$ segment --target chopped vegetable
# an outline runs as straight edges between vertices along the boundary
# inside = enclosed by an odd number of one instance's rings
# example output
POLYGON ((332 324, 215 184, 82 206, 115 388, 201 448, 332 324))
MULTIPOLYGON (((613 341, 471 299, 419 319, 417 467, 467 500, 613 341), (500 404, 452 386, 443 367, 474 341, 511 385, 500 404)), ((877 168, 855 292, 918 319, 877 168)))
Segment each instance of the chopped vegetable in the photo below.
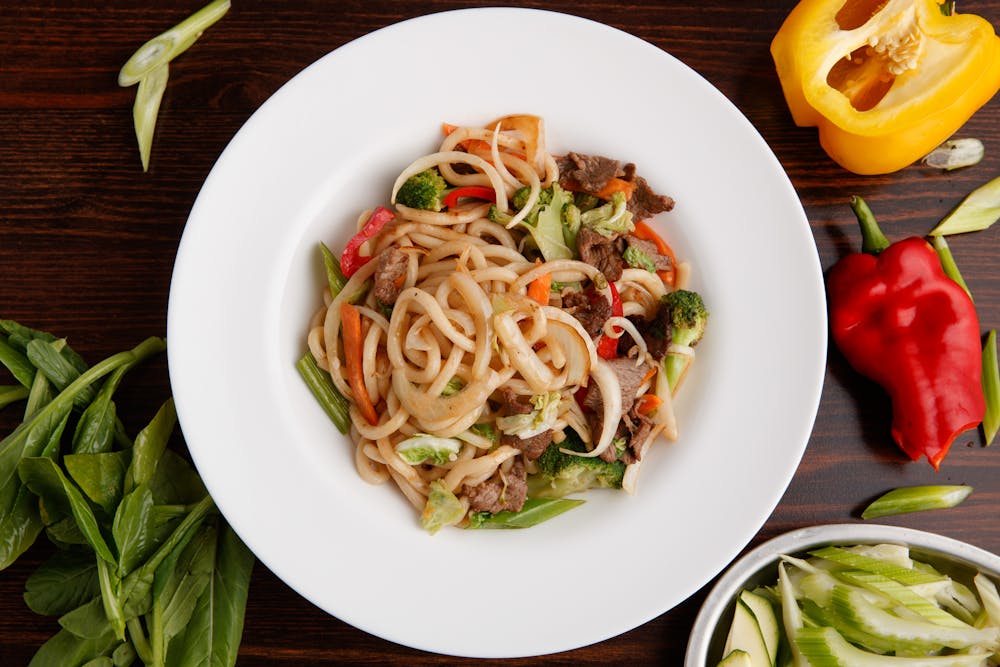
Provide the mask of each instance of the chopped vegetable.
POLYGON ((164 64, 152 70, 140 80, 133 108, 133 116, 135 131, 138 143, 143 171, 148 171, 153 135, 160 105, 168 80, 168 65, 164 64))
MULTIPOLYGON (((670 309, 670 318, 672 326, 671 344, 688 347, 695 347, 703 337, 706 329, 709 314, 702 298, 697 292, 686 290, 676 290, 663 296, 663 301, 670 309)), ((690 363, 690 357, 668 352, 663 358, 662 365, 672 392, 676 389, 690 363)))
POLYGON ((340 264, 340 268, 344 275, 349 278, 362 266, 373 258, 370 256, 360 256, 360 249, 363 244, 381 231, 386 224, 395 218, 395 214, 387 208, 379 206, 375 208, 360 231, 348 241, 342 254, 340 264))
POLYGON ((786 101, 797 126, 817 126, 821 145, 836 162, 859 175, 895 172, 917 161, 955 133, 1000 87, 1000 42, 990 22, 974 14, 943 15, 937 0, 916 0, 882 3, 852 0, 802 0, 790 13, 771 43, 771 51, 786 101))
POLYGON ((435 211, 440 211, 444 206, 443 197, 448 185, 436 168, 430 168, 410 176, 400 187, 396 195, 395 201, 399 204, 412 208, 435 211))
POLYGON ((997 177, 974 190, 928 234, 932 236, 952 235, 969 232, 986 230, 1000 218, 1000 177, 997 177))
POLYGON ((937 509, 944 509, 956 506, 966 499, 972 492, 972 487, 964 485, 924 485, 892 489, 871 503, 862 513, 862 518, 867 519, 937 509))
POLYGON ((648 393, 638 397, 635 409, 638 414, 647 415, 651 413, 664 403, 663 399, 654 393, 648 393))
MULTIPOLYGON (((607 335, 602 335, 597 342, 597 352, 600 357, 604 359, 613 359, 617 357, 618 339, 607 335)), ((623 316, 623 304, 619 293, 614 283, 610 282, 608 284, 611 300, 611 317, 619 317, 623 316)), ((620 327, 615 327, 616 332, 620 331, 620 327)))
POLYGON ((942 169, 946 171, 972 166, 979 163, 984 158, 985 150, 982 140, 971 138, 949 140, 936 148, 923 158, 923 163, 930 167, 942 169))
POLYGON ((340 263, 334 254, 324 243, 320 242, 320 248, 328 283, 332 297, 336 297, 347 283, 347 278, 341 269, 340 263))
POLYGON ((982 425, 986 447, 992 443, 1000 426, 1000 365, 998 365, 997 340, 997 333, 995 329, 988 332, 983 350, 983 373, 982 377, 984 397, 986 404, 986 410, 983 418, 982 425))
POLYGON ((443 527, 457 523, 465 514, 465 507, 453 493, 447 489, 441 480, 433 480, 429 486, 429 491, 425 506, 421 514, 420 521, 422 527, 430 533, 434 534, 443 527))
POLYGON ((296 362, 296 367, 311 392, 341 433, 347 433, 350 427, 349 402, 337 389, 327 372, 321 369, 316 363, 312 353, 307 352, 296 362))
POLYGON ((641 239, 651 241, 656 245, 658 253, 669 258, 671 268, 658 270, 657 273, 666 286, 674 286, 676 279, 676 257, 670 245, 646 223, 642 221, 634 221, 634 229, 632 233, 637 237, 641 239))
POLYGON ((585 503, 583 499, 552 498, 527 498, 520 512, 502 511, 496 513, 482 512, 470 512, 468 528, 473 529, 491 528, 496 529, 512 529, 532 527, 585 503))
POLYGON ((222 18, 231 6, 230 0, 215 0, 175 26, 148 41, 135 51, 122 67, 118 76, 118 84, 123 87, 139 84, 133 108, 133 118, 143 171, 148 171, 152 140, 161 100, 167 85, 169 63, 193 44, 206 29, 222 18))
POLYGON ((925 240, 913 237, 890 244, 880 232, 870 211, 860 198, 854 197, 851 203, 862 229, 865 248, 873 248, 877 255, 867 252, 849 254, 838 261, 830 271, 827 279, 832 337, 851 365, 859 372, 880 384, 892 398, 893 418, 892 437, 914 461, 924 455, 937 470, 957 435, 980 424, 985 408, 981 383, 981 351, 979 319, 969 295, 944 273, 938 256, 925 240))
POLYGON ((450 209, 455 207, 461 198, 473 198, 491 202, 495 202, 496 198, 496 193, 491 187, 481 186, 464 186, 449 190, 442 200, 443 206, 450 209))
POLYGON ((966 584, 934 569, 930 564, 917 561, 903 545, 824 546, 807 557, 781 556, 776 582, 741 592, 734 602, 735 610, 722 656, 741 650, 754 658, 750 665, 810 665, 814 667, 969 666, 982 666, 1000 646, 1000 599, 994 583, 982 573, 969 572, 966 584), (771 601, 781 613, 769 608, 771 601), (974 582, 975 592, 967 584, 974 582), (781 624, 771 616, 780 616, 781 624), (767 649, 776 646, 774 654, 767 649))
POLYGON ((552 428, 559 412, 560 396, 559 392, 549 392, 545 394, 534 395, 529 399, 533 408, 531 412, 500 417, 496 418, 496 425, 504 433, 508 435, 515 435, 523 439, 534 437, 552 428))
POLYGON ((359 410, 369 423, 374 425, 378 423, 378 416, 366 388, 363 371, 362 348, 362 336, 360 314, 357 308, 345 301, 341 306, 341 313, 344 351, 348 376, 348 382, 359 410))
POLYGON ((622 192, 615 192, 607 203, 582 213, 580 217, 582 225, 607 236, 631 232, 634 228, 631 212, 627 208, 627 200, 622 192))
POLYGON ((210 27, 224 16, 231 6, 230 0, 215 0, 173 27, 148 41, 139 48, 122 67, 119 73, 118 84, 124 88, 138 83, 153 70, 168 63, 186 50, 210 27))
POLYGON ((441 465, 455 460, 462 444, 459 440, 452 438, 447 438, 424 434, 417 434, 395 444, 395 452, 410 465, 418 465, 426 462, 436 465, 441 465))
POLYGON ((625 469, 625 463, 618 460, 609 462, 597 457, 582 457, 561 450, 584 452, 585 448, 576 433, 568 430, 570 436, 561 444, 552 443, 537 460, 538 472, 529 476, 529 496, 533 498, 558 498, 574 493, 593 488, 621 488, 625 469))
POLYGON ((527 290, 527 296, 541 305, 546 305, 548 304, 551 291, 552 277, 551 273, 545 273, 531 281, 527 290))

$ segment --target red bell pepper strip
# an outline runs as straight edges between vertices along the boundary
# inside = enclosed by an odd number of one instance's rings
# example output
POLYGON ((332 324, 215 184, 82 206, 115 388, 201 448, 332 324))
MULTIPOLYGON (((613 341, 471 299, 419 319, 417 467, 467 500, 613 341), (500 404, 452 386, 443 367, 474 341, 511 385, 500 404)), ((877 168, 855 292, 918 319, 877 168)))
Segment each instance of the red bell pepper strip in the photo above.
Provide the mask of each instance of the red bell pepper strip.
POLYGON ((981 423, 985 409, 981 378, 980 328, 976 310, 967 292, 945 274, 937 254, 923 238, 913 237, 891 243, 882 235, 869 208, 861 198, 853 197, 851 203, 862 229, 864 252, 846 255, 831 268, 827 279, 832 337, 853 368, 881 385, 891 397, 893 416, 891 431, 895 441, 914 461, 925 455, 936 471, 957 435, 981 423))
MULTIPOLYGON (((604 359, 613 359, 617 358, 618 339, 603 334, 597 342, 597 354, 604 359)), ((623 314, 623 305, 619 294, 613 282, 608 283, 611 299, 611 317, 621 317, 623 314)), ((615 332, 620 331, 620 328, 615 327, 615 332)))
POLYGON ((349 278, 362 266, 373 258, 370 256, 360 256, 359 251, 362 244, 370 239, 382 230, 386 223, 394 219, 394 213, 387 208, 379 206, 375 208, 362 228, 356 235, 349 240, 342 254, 340 263, 342 273, 349 278))
POLYGON ((442 201, 444 206, 448 208, 454 208, 460 198, 469 197, 492 202, 496 202, 496 194, 493 188, 484 186, 462 186, 449 191, 444 197, 442 201))

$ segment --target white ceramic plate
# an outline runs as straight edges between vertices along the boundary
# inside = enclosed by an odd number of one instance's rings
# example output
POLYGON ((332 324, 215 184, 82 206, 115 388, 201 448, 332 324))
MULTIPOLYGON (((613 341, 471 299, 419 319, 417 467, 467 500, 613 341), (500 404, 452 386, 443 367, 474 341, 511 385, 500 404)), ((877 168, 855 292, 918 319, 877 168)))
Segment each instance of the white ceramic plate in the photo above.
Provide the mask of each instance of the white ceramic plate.
POLYGON ((731 561, 763 525, 795 472, 815 420, 825 363, 826 329, 824 290, 816 249, 799 200, 776 159, 751 125, 723 95, 678 60, 633 36, 587 20, 544 11, 490 8, 430 15, 388 27, 341 47, 298 74, 251 117, 219 158, 193 208, 177 255, 168 313, 169 366, 182 430, 196 464, 223 514, 265 565, 312 603, 358 628, 400 644, 440 653, 484 657, 528 656, 572 649, 618 635, 667 611, 699 589, 731 561), (711 311, 710 327, 678 404, 681 440, 649 452, 636 495, 591 492, 585 505, 546 524, 523 531, 443 531, 432 537, 420 530, 414 511, 391 486, 369 486, 355 475, 352 445, 332 427, 298 376, 293 364, 303 352, 306 322, 318 304, 322 278, 316 243, 342 248, 361 209, 386 202, 393 179, 410 160, 437 147, 441 122, 477 124, 513 111, 545 116, 550 148, 603 154, 633 162, 652 185, 678 200, 675 210, 653 221, 695 270, 693 287, 702 292, 711 311), (569 85, 560 64, 570 61, 594 86, 569 85), (412 76, 408 63, 437 64, 436 75, 412 76))

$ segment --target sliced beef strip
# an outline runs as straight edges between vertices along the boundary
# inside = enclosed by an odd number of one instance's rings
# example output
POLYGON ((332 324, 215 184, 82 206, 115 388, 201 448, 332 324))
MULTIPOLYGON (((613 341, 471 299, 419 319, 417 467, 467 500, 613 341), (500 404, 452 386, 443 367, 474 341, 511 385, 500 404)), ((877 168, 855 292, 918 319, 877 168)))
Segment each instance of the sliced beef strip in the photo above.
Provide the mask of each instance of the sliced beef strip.
POLYGON ((579 320, 584 329, 592 336, 596 336, 600 334, 606 321, 611 315, 611 304, 603 295, 595 291, 589 292, 569 292, 562 296, 562 304, 564 309, 579 320))
POLYGON ((619 280, 626 265, 622 255, 624 244, 618 237, 608 237, 587 227, 581 227, 577 235, 577 249, 582 261, 599 269, 604 275, 607 280, 613 282, 619 280))
POLYGON ((566 156, 556 158, 560 176, 559 183, 562 188, 569 190, 596 193, 605 187, 609 181, 621 173, 619 161, 602 156, 596 156, 570 152, 566 156))
POLYGON ((511 446, 521 450, 526 460, 537 460, 553 440, 553 431, 549 429, 537 435, 526 438, 522 438, 516 435, 503 434, 501 437, 501 444, 511 446))
MULTIPOLYGON (((636 392, 650 368, 649 364, 644 362, 637 366, 634 359, 628 358, 617 358, 607 362, 611 367, 618 379, 621 391, 622 409, 622 415, 630 412, 635 402, 636 392)), ((592 438, 598 438, 603 429, 603 401, 600 390, 596 383, 591 383, 588 388, 583 401, 583 407, 589 411, 587 416, 591 431, 592 438)), ((621 422, 617 428, 623 428, 621 422)), ((627 431, 622 433, 627 436, 627 431)))
POLYGON ((534 409, 527 398, 517 394, 508 387, 501 387, 499 396, 500 412, 501 416, 508 416, 520 414, 530 414, 534 409))
MULTIPOLYGON (((666 353, 672 338, 671 310, 668 306, 661 304, 651 319, 647 320, 638 316, 630 316, 628 319, 635 324, 646 345, 648 354, 655 360, 660 361, 666 353)), ((631 336, 623 335, 619 340, 618 352, 619 356, 626 356, 634 343, 631 336)))
POLYGON ((672 210, 675 202, 671 197, 656 193, 640 175, 634 178, 635 186, 632 196, 628 200, 627 206, 636 220, 645 220, 661 212, 672 210))
POLYGON ((672 267, 672 262, 669 256, 660 254, 656 245, 651 241, 640 238, 631 234, 625 235, 625 241, 628 247, 631 247, 648 257, 652 262, 656 270, 670 270, 672 267))
POLYGON ((487 480, 475 486, 466 486, 466 493, 472 510, 494 513, 501 511, 521 511, 527 496, 526 470, 523 462, 518 459, 514 462, 509 470, 505 473, 500 470, 487 480))
POLYGON ((637 414, 633 411, 631 415, 630 428, 630 434, 627 448, 623 459, 626 463, 630 463, 641 460, 643 444, 649 436, 653 426, 652 420, 644 415, 637 414))
POLYGON ((378 301, 384 305, 394 305, 402 289, 406 276, 408 265, 408 256, 396 246, 390 246, 381 252, 378 257, 376 270, 374 274, 373 290, 378 301))

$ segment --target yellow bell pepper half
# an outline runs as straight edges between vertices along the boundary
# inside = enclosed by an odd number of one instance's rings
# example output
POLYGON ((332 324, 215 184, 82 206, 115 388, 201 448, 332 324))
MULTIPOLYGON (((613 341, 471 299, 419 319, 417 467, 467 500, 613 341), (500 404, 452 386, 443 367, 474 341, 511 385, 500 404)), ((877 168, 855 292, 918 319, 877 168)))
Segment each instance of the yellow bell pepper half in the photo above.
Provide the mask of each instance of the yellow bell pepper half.
POLYGON ((831 158, 846 169, 859 174, 881 174, 900 170, 923 157, 955 132, 1000 89, 1000 40, 989 21, 973 14, 945 14, 937 0, 802 0, 790 13, 771 43, 771 52, 788 107, 797 126, 817 126, 821 144, 831 158))

